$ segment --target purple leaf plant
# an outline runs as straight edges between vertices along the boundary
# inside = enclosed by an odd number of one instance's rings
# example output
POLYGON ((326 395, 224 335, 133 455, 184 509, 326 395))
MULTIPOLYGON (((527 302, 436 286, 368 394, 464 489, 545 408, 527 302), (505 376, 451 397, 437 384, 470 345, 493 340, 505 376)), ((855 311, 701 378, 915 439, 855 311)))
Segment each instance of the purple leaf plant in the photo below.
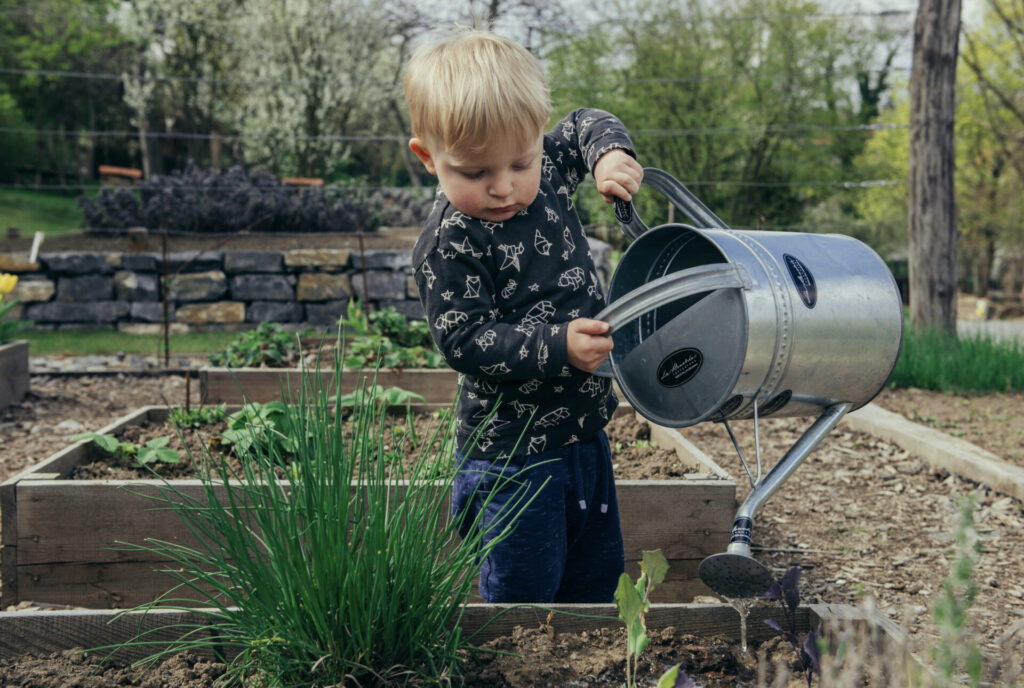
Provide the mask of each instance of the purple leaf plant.
POLYGON ((800 567, 793 567, 786 571, 781 581, 773 580, 768 590, 762 597, 764 599, 781 601, 787 624, 786 629, 773 619, 766 619, 765 624, 780 633, 789 641, 800 660, 804 676, 808 686, 812 686, 812 675, 820 675, 820 650, 818 642, 821 637, 821 625, 815 630, 808 633, 802 643, 797 633, 796 614, 800 599, 798 586, 801 575, 800 567))

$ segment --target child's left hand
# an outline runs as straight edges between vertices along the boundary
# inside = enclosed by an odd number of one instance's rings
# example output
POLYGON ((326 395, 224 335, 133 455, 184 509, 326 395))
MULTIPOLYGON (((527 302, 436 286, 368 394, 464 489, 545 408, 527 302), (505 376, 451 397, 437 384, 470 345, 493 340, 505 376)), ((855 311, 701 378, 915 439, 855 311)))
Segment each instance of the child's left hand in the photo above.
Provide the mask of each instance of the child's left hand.
POLYGON ((607 203, 612 203, 616 197, 626 201, 630 201, 633 193, 638 191, 644 176, 643 167, 631 156, 621 149, 612 149, 600 157, 593 168, 593 174, 597 188, 607 203))

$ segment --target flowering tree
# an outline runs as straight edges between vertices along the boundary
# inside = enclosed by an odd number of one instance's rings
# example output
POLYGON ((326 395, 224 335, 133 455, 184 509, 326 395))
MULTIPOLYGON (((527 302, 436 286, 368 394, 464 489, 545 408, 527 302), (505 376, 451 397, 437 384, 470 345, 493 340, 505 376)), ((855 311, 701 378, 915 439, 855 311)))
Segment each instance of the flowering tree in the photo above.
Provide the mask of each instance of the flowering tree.
MULTIPOLYGON (((245 138, 245 160, 258 163, 275 162, 280 171, 305 176, 328 176, 350 153, 351 141, 343 137, 375 135, 379 118, 373 114, 384 109, 393 86, 394 57, 389 22, 376 4, 359 0, 340 0, 328 3, 317 0, 297 0, 285 4, 275 0, 248 0, 245 16, 239 19, 235 37, 240 79, 255 83, 232 114, 235 126, 245 138)), ((389 121, 378 126, 394 127, 389 121)))

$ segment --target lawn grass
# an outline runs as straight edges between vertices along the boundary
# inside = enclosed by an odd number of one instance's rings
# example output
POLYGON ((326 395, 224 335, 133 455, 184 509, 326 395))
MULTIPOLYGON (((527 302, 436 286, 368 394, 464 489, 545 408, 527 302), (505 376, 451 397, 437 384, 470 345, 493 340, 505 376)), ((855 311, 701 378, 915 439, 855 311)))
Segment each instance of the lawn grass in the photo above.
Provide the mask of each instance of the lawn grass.
POLYGON ((5 236, 8 228, 17 227, 23 236, 30 236, 39 230, 49 236, 55 236, 80 232, 84 223, 84 217, 79 207, 75 196, 65 195, 22 189, 0 189, 0 234, 5 236))
POLYGON ((889 383, 893 387, 910 387, 956 393, 982 393, 1024 391, 1024 345, 1016 342, 999 341, 985 336, 968 336, 952 337, 939 331, 921 331, 908 327, 905 332, 901 354, 889 383))
MULTIPOLYGON (((21 335, 29 342, 31 355, 115 355, 119 353, 149 355, 163 355, 163 335, 147 335, 127 334, 111 330, 51 331, 30 330, 21 335)), ((206 355, 224 349, 237 337, 237 333, 220 332, 172 334, 170 338, 170 354, 206 355)))

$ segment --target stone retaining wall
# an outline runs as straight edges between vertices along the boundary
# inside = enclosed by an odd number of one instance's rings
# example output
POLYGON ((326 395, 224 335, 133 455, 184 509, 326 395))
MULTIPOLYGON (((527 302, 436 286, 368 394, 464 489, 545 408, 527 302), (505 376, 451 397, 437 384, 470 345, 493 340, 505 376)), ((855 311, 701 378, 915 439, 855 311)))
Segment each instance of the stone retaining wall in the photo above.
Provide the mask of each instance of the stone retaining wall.
MULTIPOLYGON (((0 254, 0 267, 21 277, 13 295, 21 304, 8 317, 32 320, 35 328, 63 330, 109 328, 136 333, 160 332, 164 316, 162 282, 165 271, 169 276, 167 310, 173 331, 243 330, 270 321, 292 326, 333 329, 352 297, 381 308, 392 306, 410 318, 423 318, 412 270, 410 249, 364 251, 310 248, 281 251, 219 251, 168 253, 165 267, 160 253, 96 253, 74 252, 43 253, 32 263, 25 254, 0 254)), ((591 239, 594 256, 606 285, 609 275, 610 246, 591 239)))

